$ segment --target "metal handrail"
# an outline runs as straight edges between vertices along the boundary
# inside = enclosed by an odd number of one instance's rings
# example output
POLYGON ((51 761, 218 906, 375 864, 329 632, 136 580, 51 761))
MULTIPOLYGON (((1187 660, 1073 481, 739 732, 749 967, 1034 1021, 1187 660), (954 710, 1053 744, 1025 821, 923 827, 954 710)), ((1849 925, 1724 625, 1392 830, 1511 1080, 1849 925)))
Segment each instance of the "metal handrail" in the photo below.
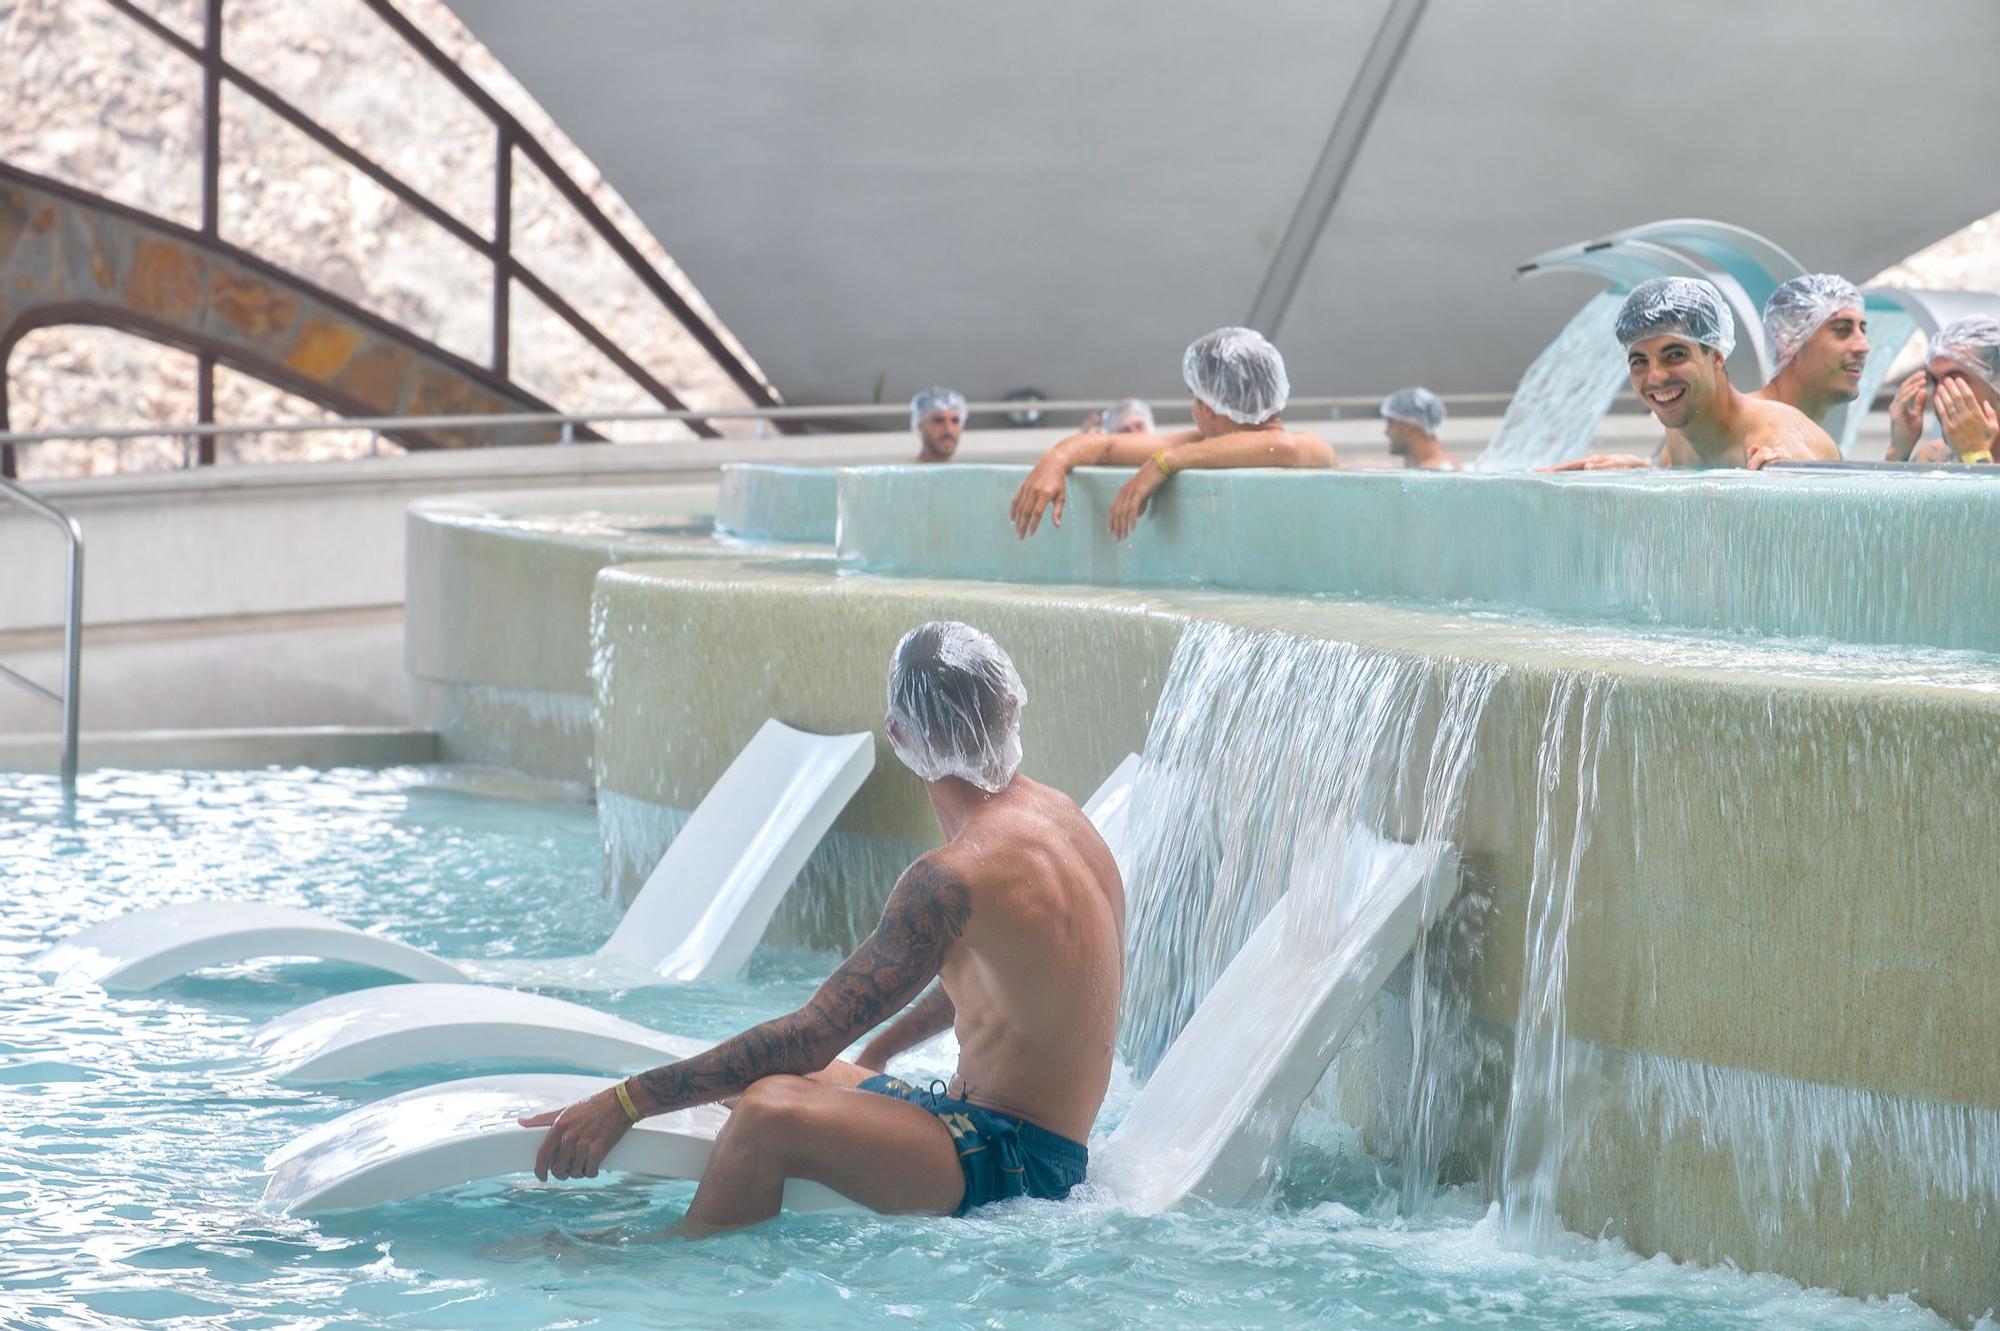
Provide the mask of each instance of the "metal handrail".
MULTIPOLYGON (((0 445, 24 446, 59 441, 232 436, 242 434, 293 433, 364 430, 383 435, 413 429, 454 429, 498 425, 550 425, 562 430, 562 442, 573 442, 576 429, 590 425, 643 422, 674 423, 695 420, 856 420, 905 418, 909 410, 907 403, 892 403, 577 413, 545 412, 408 416, 352 417, 270 422, 96 427, 0 433, 0 445)), ((966 414, 1015 414, 1027 410, 1064 413, 1101 410, 1108 398, 969 402, 966 414)), ((1377 395, 1293 396, 1286 407, 1296 417, 1298 409, 1375 410, 1382 399, 1377 395)), ((1446 405, 1485 404, 1505 405, 1507 393, 1439 394, 1446 405)), ((1147 404, 1163 414, 1186 413, 1189 398, 1152 399, 1147 404)))
POLYGON ((0 676, 63 709, 63 745, 59 776, 65 790, 73 793, 77 780, 79 723, 84 540, 79 523, 65 512, 12 483, 0 479, 0 498, 10 499, 61 528, 68 544, 67 575, 67 602, 64 625, 64 687, 59 695, 5 665, 0 665, 0 676))

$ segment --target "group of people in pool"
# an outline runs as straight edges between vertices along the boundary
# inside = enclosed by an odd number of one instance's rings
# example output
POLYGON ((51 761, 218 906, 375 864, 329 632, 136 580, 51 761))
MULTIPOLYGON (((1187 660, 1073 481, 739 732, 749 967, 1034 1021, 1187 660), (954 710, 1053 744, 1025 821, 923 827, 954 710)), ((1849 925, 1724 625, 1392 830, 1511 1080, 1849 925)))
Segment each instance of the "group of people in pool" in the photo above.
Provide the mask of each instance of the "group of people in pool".
POLYGON ((535 1165, 543 1179, 593 1177, 621 1137, 640 1119, 718 1100, 732 1105, 690 1207, 674 1232, 693 1238, 775 1217, 787 1178, 814 1180, 877 1212, 950 1215, 1020 1195, 1059 1200, 1085 1177, 1088 1136, 1109 1086, 1123 979, 1125 905, 1118 865, 1095 826, 1069 798, 1020 774, 1025 686, 1007 654, 987 635, 963 623, 932 621, 903 636, 891 655, 885 733, 898 758, 922 779, 947 843, 914 862, 896 884, 872 933, 801 1008, 727 1039, 702 1054, 641 1073, 561 1111, 521 1120, 547 1129, 535 1165), (960 1059, 955 1077, 926 1091, 885 1073, 889 1059, 949 1028, 956 1028, 960 1059), (841 1058, 853 1043, 874 1034, 853 1063, 841 1058))
MULTIPOLYGON (((1088 1135, 1109 1086, 1123 977, 1125 902, 1115 857, 1090 821, 1069 798, 1020 774, 1024 685, 1004 650, 968 624, 934 621, 907 633, 891 654, 885 727, 892 749, 924 783, 946 843, 921 857, 897 881, 874 931, 805 1004, 691 1057, 636 1075, 568 1108, 522 1120, 546 1129, 535 1166, 541 1178, 593 1177, 622 1136, 640 1119, 718 1100, 733 1108, 678 1233, 698 1237, 776 1216, 787 1178, 815 1180, 878 1212, 958 1214, 1010 1197, 1064 1198, 1086 1175, 1088 1135), (952 1081, 925 1091, 886 1072, 888 1060, 951 1027, 961 1051, 952 1081), (853 1063, 841 1055, 872 1034, 853 1063)), ((1783 285, 1764 310, 1780 369, 1759 391, 1739 393, 1724 373, 1735 330, 1720 293, 1704 282, 1672 277, 1641 284, 1625 303, 1616 325, 1635 391, 1669 433, 1657 460, 1588 458, 1569 466, 1760 467, 1779 459, 1832 459, 1839 456, 1821 421, 1856 395, 1867 351, 1865 311, 1856 288, 1838 277, 1814 274, 1783 285)), ((1281 356, 1258 332, 1225 327, 1196 340, 1183 356, 1195 427, 1159 435, 1142 403, 1118 403, 1092 429, 1061 441, 1037 464, 1014 498, 1012 517, 1021 537, 1062 516, 1068 470, 1083 464, 1136 466, 1113 506, 1110 527, 1122 540, 1169 478, 1187 468, 1338 466, 1332 447, 1281 420, 1289 389, 1281 356)), ((2000 321, 1970 318, 1934 336, 1927 363, 1894 394, 1890 457, 1988 463, 2000 431, 2000 321), (1935 406, 1941 437, 1919 442, 1926 407, 1935 406)), ((1425 389, 1402 390, 1381 406, 1394 445, 1410 466, 1442 466, 1442 404, 1425 389)), ((964 398, 929 389, 913 403, 913 421, 932 461, 950 458, 964 423, 964 398)))
MULTIPOLYGON (((1734 319, 1721 293, 1709 282, 1677 276, 1646 281, 1632 291, 1619 313, 1614 332, 1626 353, 1631 387, 1667 432, 1653 457, 1601 453, 1557 465, 1557 471, 1627 468, 1761 468, 1773 462, 1840 460, 1826 424, 1858 396, 1869 349, 1865 300, 1854 284, 1835 274, 1808 274, 1779 285, 1763 309, 1763 322, 1778 368, 1756 391, 1739 391, 1729 380, 1725 364, 1736 342, 1734 319)), ((1183 355, 1183 377, 1193 398, 1194 428, 1161 434, 1144 401, 1120 401, 1044 454, 1012 499, 1010 517, 1022 539, 1034 534, 1044 518, 1061 525, 1070 470, 1087 464, 1137 468, 1113 502, 1108 525, 1120 541, 1132 532, 1153 496, 1180 470, 1243 467, 1338 468, 1335 450, 1315 434, 1287 427, 1281 416, 1290 392, 1283 357, 1266 338, 1248 328, 1221 328, 1196 340, 1183 355)), ((1902 381, 1890 405, 1889 462, 1990 464, 2000 440, 2000 320, 1971 316, 1947 325, 1932 338, 1926 363, 1902 381), (1924 440, 1926 411, 1934 411, 1938 430, 1924 440)), ((1426 387, 1391 392, 1381 405, 1391 454, 1413 469, 1455 470, 1460 466, 1440 440, 1446 405, 1426 387)), ((913 397, 910 416, 920 444, 919 462, 947 462, 955 455, 965 422, 966 398, 955 390, 932 386, 913 397)))

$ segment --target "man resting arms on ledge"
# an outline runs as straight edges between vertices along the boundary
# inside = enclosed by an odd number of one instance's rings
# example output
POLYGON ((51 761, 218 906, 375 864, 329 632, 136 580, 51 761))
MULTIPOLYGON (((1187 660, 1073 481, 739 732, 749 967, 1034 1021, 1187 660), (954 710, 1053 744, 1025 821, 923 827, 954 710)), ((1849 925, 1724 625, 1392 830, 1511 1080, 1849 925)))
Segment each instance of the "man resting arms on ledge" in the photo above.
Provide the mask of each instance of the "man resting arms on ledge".
MULTIPOLYGON (((1614 332, 1627 353, 1631 388, 1669 432, 1657 464, 1662 467, 1757 469, 1778 460, 1839 460, 1838 450, 1827 433, 1795 407, 1737 391, 1727 377, 1725 362, 1735 344, 1734 320, 1718 290, 1705 281, 1679 277, 1649 279, 1634 289, 1619 313, 1614 332)), ((1557 465, 1553 471, 1592 470, 1653 465, 1644 459, 1621 455, 1596 455, 1557 465)))
POLYGON ((990 637, 962 623, 937 622, 905 635, 892 654, 886 730, 897 756, 923 780, 948 843, 913 863, 896 885, 874 932, 801 1009, 755 1027, 699 1055, 643 1073, 561 1111, 521 1120, 525 1126, 550 1126, 535 1161, 538 1178, 594 1177, 609 1151, 639 1118, 735 1096, 735 1103, 678 1233, 693 1237, 758 1223, 779 1213, 786 1178, 812 1179, 879 1213, 959 1214, 1013 1196, 1061 1199, 1086 1175, 1088 1134, 1108 1088, 1122 987, 1124 896, 1113 853, 1071 799, 1018 774, 1024 688, 1009 658, 990 637), (878 1073, 894 1054, 955 1025, 961 1049, 958 1071, 943 1094, 934 1095, 878 1073), (836 1060, 850 1044, 922 994, 924 998, 871 1042, 858 1065, 836 1060))
POLYGON ((1339 465, 1333 448, 1315 434, 1286 430, 1280 415, 1290 392, 1282 356, 1261 334, 1247 328, 1225 327, 1198 338, 1183 354, 1183 378, 1193 396, 1194 429, 1169 435, 1149 433, 1079 434, 1060 441, 1038 462, 1015 495, 1009 515, 1021 539, 1035 533, 1046 509, 1055 527, 1061 525, 1068 473, 1077 466, 1122 465, 1140 468, 1118 493, 1111 508, 1109 528, 1120 542, 1134 530, 1150 499, 1177 471, 1210 468, 1331 468, 1339 465))

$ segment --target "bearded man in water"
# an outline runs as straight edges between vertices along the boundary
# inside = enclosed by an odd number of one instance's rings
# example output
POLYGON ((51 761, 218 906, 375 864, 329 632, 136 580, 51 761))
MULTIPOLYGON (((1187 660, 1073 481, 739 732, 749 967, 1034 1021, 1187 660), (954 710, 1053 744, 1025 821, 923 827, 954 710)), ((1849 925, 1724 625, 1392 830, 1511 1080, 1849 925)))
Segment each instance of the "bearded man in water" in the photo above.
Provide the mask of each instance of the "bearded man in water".
POLYGON ((640 1118, 737 1096, 679 1232, 692 1237, 754 1224, 778 1214, 786 1178, 810 1179, 878 1212, 958 1214, 1013 1196, 1061 1199, 1086 1175, 1088 1133, 1108 1088, 1122 987, 1124 896, 1116 861, 1094 826, 1068 797, 1019 774, 1024 687, 1010 660, 991 638, 965 624, 939 621, 914 629, 895 647, 890 666, 886 731, 899 758, 923 780, 948 844, 919 858, 898 880, 875 930, 802 1008, 733 1037, 699 1055, 640 1074, 564 1110, 521 1120, 548 1129, 535 1169, 543 1179, 594 1176, 612 1148, 640 1118), (928 1094, 881 1072, 890 1057, 953 1026, 962 1051, 957 1073, 943 1094, 928 1094), (838 1061, 849 1045, 919 997, 924 997, 872 1041, 856 1064, 838 1061))

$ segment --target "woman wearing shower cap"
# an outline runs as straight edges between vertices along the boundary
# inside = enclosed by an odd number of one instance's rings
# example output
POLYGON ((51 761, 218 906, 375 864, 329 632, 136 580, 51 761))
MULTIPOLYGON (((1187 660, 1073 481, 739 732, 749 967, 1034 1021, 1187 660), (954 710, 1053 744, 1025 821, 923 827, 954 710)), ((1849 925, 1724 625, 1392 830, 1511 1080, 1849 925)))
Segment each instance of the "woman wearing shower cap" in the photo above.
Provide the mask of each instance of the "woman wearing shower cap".
POLYGON ((1261 334, 1246 328, 1224 327, 1200 337, 1183 353, 1183 377, 1193 397, 1194 429, 1170 435, 1143 433, 1074 435, 1056 444, 1038 463, 1013 498, 1009 517, 1023 540, 1037 530, 1045 511, 1059 528, 1067 498, 1067 474, 1079 465, 1134 465, 1139 469, 1117 494, 1109 514, 1109 530, 1121 541, 1133 531, 1155 493, 1177 472, 1192 469, 1268 467, 1277 468, 1331 468, 1340 465, 1332 447, 1315 434, 1287 429, 1280 418, 1290 392, 1282 356, 1261 334))
POLYGON ((2000 438, 2000 320, 1977 316, 1956 320, 1933 336, 1926 366, 1904 380, 1891 404, 1892 433, 1888 461, 1990 463, 2000 438), (1934 406, 1942 435, 1918 445, 1926 406, 1934 406))

